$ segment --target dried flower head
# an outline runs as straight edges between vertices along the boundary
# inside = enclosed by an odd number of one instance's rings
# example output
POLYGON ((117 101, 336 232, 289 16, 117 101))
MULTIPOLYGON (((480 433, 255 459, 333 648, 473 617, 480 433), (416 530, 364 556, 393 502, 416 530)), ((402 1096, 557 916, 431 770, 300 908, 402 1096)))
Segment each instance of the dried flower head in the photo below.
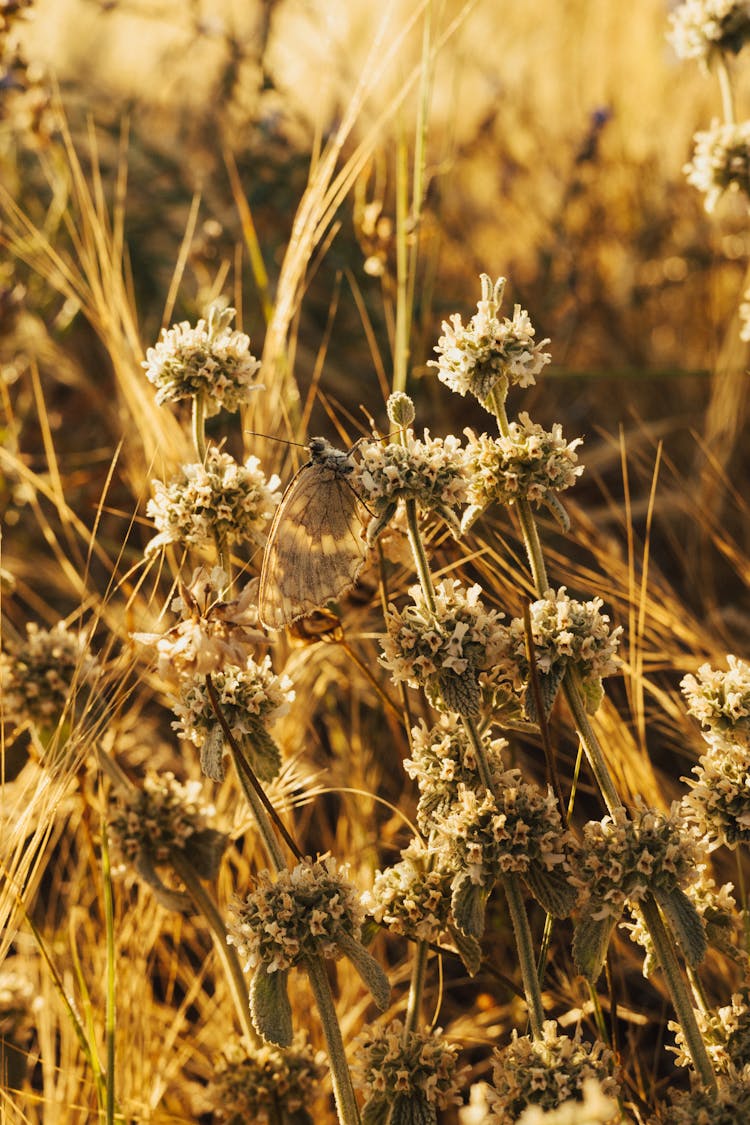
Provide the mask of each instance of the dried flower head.
POLYGON ((556 1021, 545 1021, 542 1038, 520 1037, 515 1031, 508 1046, 495 1052, 493 1064, 493 1083, 488 1093, 490 1108, 489 1125, 515 1125, 526 1108, 533 1106, 546 1111, 553 1110, 572 1100, 583 1102, 585 1083, 590 1080, 596 1082, 601 1093, 606 1097, 616 1098, 620 1090, 612 1075, 614 1067, 614 1055, 604 1044, 598 1041, 593 1044, 583 1041, 579 1027, 574 1038, 558 1034, 556 1021))
POLYGON ((19 723, 29 719, 44 731, 53 728, 65 713, 69 711, 76 696, 85 687, 91 688, 100 671, 99 663, 89 650, 89 637, 82 631, 73 631, 61 620, 50 630, 40 628, 36 623, 28 623, 26 640, 18 645, 14 652, 0 653, 0 682, 2 686, 4 711, 6 719, 19 723))
POLYGON ((398 442, 371 442, 359 446, 360 458, 351 483, 376 517, 368 530, 368 539, 374 540, 394 515, 400 499, 414 499, 422 512, 435 511, 442 516, 456 535, 460 534, 460 520, 455 509, 465 505, 468 494, 465 454, 459 439, 450 434, 445 439, 431 438, 426 430, 424 440, 416 439, 412 430, 407 430, 398 442))
POLYGON ((437 1125, 437 1111, 460 1104, 458 1093, 466 1072, 458 1069, 459 1046, 445 1040, 441 1028, 405 1031, 402 1021, 394 1020, 384 1026, 364 1035, 360 1039, 353 1069, 354 1082, 363 1092, 366 1100, 363 1112, 363 1125, 372 1125, 383 1120, 421 1122, 425 1125, 437 1125))
MULTIPOLYGON (((472 788, 484 788, 480 780, 475 749, 468 737, 461 721, 454 713, 440 715, 437 723, 429 728, 423 719, 412 731, 412 758, 404 761, 405 771, 418 782, 420 797, 417 809, 417 819, 421 831, 427 836, 436 816, 446 813, 458 797, 459 784, 472 788)), ((502 751, 509 745, 505 739, 492 739, 485 734, 482 739, 486 756, 493 774, 499 780, 504 770, 502 751)))
POLYGON ((251 1121, 260 1125, 311 1125, 313 1119, 308 1111, 316 1097, 325 1072, 324 1057, 300 1039, 284 1051, 268 1044, 255 1048, 248 1054, 238 1046, 231 1045, 224 1050, 225 1058, 218 1068, 209 1090, 213 1111, 213 1120, 222 1125, 244 1125, 251 1121))
POLYGON ((750 4, 745 0, 684 0, 669 16, 671 27, 668 37, 678 56, 684 59, 695 58, 706 64, 715 53, 723 51, 738 53, 750 38, 750 4))
POLYGON ((134 640, 157 647, 158 673, 165 678, 171 674, 182 676, 204 676, 217 672, 228 664, 240 667, 245 665, 255 645, 266 640, 264 632, 257 628, 258 619, 256 601, 257 583, 249 583, 235 600, 228 602, 223 600, 222 592, 226 584, 226 576, 221 568, 200 568, 194 571, 190 584, 182 589, 182 595, 173 600, 171 607, 174 612, 182 614, 182 620, 164 634, 133 633, 134 640))
POLYGON ((229 329, 236 310, 215 303, 209 308, 207 320, 200 319, 194 327, 186 321, 163 330, 159 342, 147 351, 147 357, 143 364, 147 377, 157 388, 156 400, 159 404, 180 399, 202 397, 207 415, 216 414, 222 409, 232 412, 249 400, 252 391, 259 388, 254 379, 261 364, 250 351, 250 341, 246 334, 229 329))
POLYGON ((462 526, 464 531, 492 503, 510 505, 522 498, 537 506, 544 504, 552 508, 554 514, 559 515, 559 504, 555 507, 554 494, 572 487, 583 470, 574 451, 583 441, 579 438, 567 444, 562 435, 562 427, 557 422, 549 432, 531 421, 528 413, 522 412, 518 422, 509 423, 509 434, 494 438, 484 434, 476 437, 471 430, 464 431, 469 439, 466 451, 469 486, 469 507, 463 517, 462 526))
POLYGON ((446 857, 445 851, 438 856, 415 838, 410 845, 401 852, 401 860, 389 868, 375 873, 372 890, 363 894, 362 905, 378 923, 387 927, 392 933, 435 944, 441 943, 449 928, 451 905, 451 885, 456 872, 455 866, 447 867, 440 865, 446 857))
MULTIPOLYGON (((268 726, 287 712, 294 697, 291 680, 286 676, 278 677, 273 673, 270 656, 266 655, 259 664, 249 656, 243 668, 228 665, 212 674, 212 684, 223 716, 235 739, 247 752, 257 776, 266 782, 276 776, 281 763, 280 751, 267 731, 268 726)), ((224 735, 210 697, 204 676, 184 677, 180 683, 180 696, 173 709, 178 718, 172 725, 179 735, 201 749, 201 760, 204 773, 216 780, 223 778, 222 758, 224 735)))
POLYGON ((552 358, 542 350, 549 340, 535 341, 535 330, 525 310, 516 304, 512 318, 499 319, 498 314, 506 279, 500 278, 494 284, 487 274, 481 276, 482 298, 478 303, 478 310, 466 327, 457 313, 442 325, 443 334, 434 349, 440 358, 436 361, 430 361, 429 365, 437 368, 439 379, 463 397, 468 391, 484 404, 495 387, 505 397, 509 385, 528 386, 535 384, 535 377, 552 358))
POLYGON ((478 715, 480 704, 479 673, 496 665, 506 643, 505 633, 499 623, 501 615, 498 611, 485 609, 479 600, 481 588, 478 584, 465 589, 457 580, 444 580, 435 587, 435 609, 431 609, 420 587, 414 585, 409 592, 413 601, 402 610, 390 605, 387 620, 387 634, 381 641, 383 652, 381 660, 396 682, 406 682, 413 687, 423 686, 432 703, 441 710, 449 709, 465 715, 478 715))
POLYGON ((688 712, 700 722, 706 739, 711 746, 718 745, 735 744, 750 749, 750 664, 732 655, 727 655, 728 671, 714 670, 707 662, 698 669, 697 677, 691 674, 685 676, 680 685, 688 703, 688 712))
POLYGON ((711 214, 723 193, 728 189, 741 192, 746 196, 750 196, 750 121, 735 123, 724 123, 714 120, 708 130, 695 133, 695 146, 692 161, 685 165, 683 169, 689 182, 706 196, 704 203, 705 210, 711 214))
MULTIPOLYGON (((549 589, 543 597, 530 605, 531 634, 535 651, 535 662, 545 709, 550 708, 566 670, 572 665, 580 677, 589 714, 595 712, 603 697, 602 679, 619 669, 615 657, 622 628, 610 629, 608 616, 601 613, 602 600, 597 597, 583 603, 568 597, 565 586, 557 590, 549 589)), ((515 618, 508 628, 509 650, 517 669, 516 687, 521 687, 529 678, 526 631, 523 619, 515 618)), ((526 708, 532 714, 533 696, 527 688, 526 708)))
POLYGON ((689 1091, 676 1091, 671 1095, 672 1105, 662 1107, 654 1125, 737 1125, 741 1122, 750 1121, 750 1068, 746 1067, 739 1073, 718 1076, 718 1090, 696 1085, 689 1091))
POLYGON ((184 465, 179 474, 166 483, 152 481, 154 495, 147 505, 147 514, 154 522, 159 533, 148 545, 146 553, 151 553, 170 543, 199 547, 227 546, 246 541, 262 545, 264 541, 263 531, 280 501, 279 478, 274 476, 267 480, 256 457, 250 455, 243 465, 212 445, 207 452, 205 464, 195 463, 184 465))

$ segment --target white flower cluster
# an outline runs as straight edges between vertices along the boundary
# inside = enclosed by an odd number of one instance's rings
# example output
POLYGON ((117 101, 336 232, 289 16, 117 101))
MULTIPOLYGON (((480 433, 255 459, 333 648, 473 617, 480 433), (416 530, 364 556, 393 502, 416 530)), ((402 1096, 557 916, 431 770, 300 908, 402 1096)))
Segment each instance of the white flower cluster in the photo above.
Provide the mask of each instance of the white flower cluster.
POLYGON ((14 652, 0 652, 0 683, 2 687, 5 718, 19 723, 29 718, 40 727, 48 728, 56 724, 71 701, 72 694, 93 683, 99 670, 99 663, 89 650, 89 638, 84 632, 71 630, 61 620, 50 630, 41 628, 35 623, 28 623, 26 640, 19 645, 14 652))
POLYGON ((725 50, 736 54, 750 38, 750 3, 746 0, 684 0, 669 16, 671 27, 668 37, 678 56, 684 59, 695 58, 706 63, 713 53, 725 50))
POLYGON ((705 210, 710 213, 714 210, 722 194, 728 189, 742 192, 750 197, 750 121, 735 123, 724 123, 714 120, 709 129, 695 133, 695 147, 692 161, 683 167, 689 183, 705 194, 705 210))
POLYGON ((275 474, 268 481, 256 457, 250 455, 243 465, 229 455, 212 446, 208 449, 205 464, 193 463, 182 466, 180 473, 166 483, 152 481, 154 497, 147 504, 147 514, 154 522, 159 533, 147 546, 147 555, 172 542, 197 547, 229 546, 234 543, 249 541, 262 545, 264 529, 280 502, 279 479, 275 474))
POLYGON ((219 1065, 209 1088, 209 1097, 212 1103, 214 1122, 230 1125, 252 1122, 256 1125, 273 1125, 280 1120, 305 1125, 313 1120, 307 1112, 314 1100, 325 1073, 324 1055, 317 1053, 304 1041, 296 1041, 292 1048, 281 1050, 270 1044, 259 1045, 248 1055, 241 1047, 232 1045, 224 1049, 225 1058, 219 1065))
POLYGON ((126 791, 118 790, 109 824, 115 843, 125 858, 134 862, 144 850, 155 863, 164 863, 169 860, 172 849, 184 850, 187 842, 194 834, 203 832, 215 811, 214 807, 203 800, 201 783, 195 779, 182 783, 170 771, 161 775, 149 774, 143 779, 142 787, 126 791))
POLYGON ((362 906, 379 924, 387 926, 392 933, 435 944, 442 940, 448 929, 451 901, 451 885, 456 869, 440 866, 445 853, 438 857, 416 838, 401 853, 401 860, 385 870, 376 872, 372 890, 362 894, 362 906))
POLYGON ((439 356, 438 361, 430 361, 428 365, 436 367, 440 380, 463 397, 468 391, 483 404, 495 387, 504 381, 505 387, 497 387, 506 393, 509 385, 525 387, 535 384, 535 378, 552 357, 542 350, 549 340, 535 341, 535 331, 527 312, 516 304, 512 318, 499 319, 498 312, 506 279, 500 278, 493 284, 488 275, 481 275, 482 298, 478 303, 478 311, 464 327, 460 314, 455 314, 442 324, 443 334, 434 350, 439 356))
POLYGON ((185 321, 163 330, 159 343, 147 350, 147 357, 143 364, 147 377, 157 388, 156 399, 158 404, 200 396, 204 399, 206 415, 216 414, 222 409, 233 412, 250 399, 251 392, 258 388, 254 379, 261 364, 250 351, 250 340, 246 334, 229 329, 236 310, 213 304, 209 310, 207 320, 200 319, 194 327, 185 321))
POLYGON ((384 1120, 392 1114, 395 1120, 421 1122, 437 1121, 436 1111, 462 1103, 458 1093, 465 1072, 458 1070, 459 1047, 445 1039, 441 1028, 406 1031, 401 1021, 395 1020, 363 1037, 359 1042, 354 1069, 355 1082, 365 1095, 364 1121, 384 1120))
POLYGON ((688 703, 688 712, 701 723, 704 737, 709 745, 716 746, 727 743, 743 745, 750 750, 750 664, 730 654, 727 658, 728 669, 724 671, 713 669, 707 662, 698 669, 697 676, 689 674, 684 677, 680 685, 688 703))

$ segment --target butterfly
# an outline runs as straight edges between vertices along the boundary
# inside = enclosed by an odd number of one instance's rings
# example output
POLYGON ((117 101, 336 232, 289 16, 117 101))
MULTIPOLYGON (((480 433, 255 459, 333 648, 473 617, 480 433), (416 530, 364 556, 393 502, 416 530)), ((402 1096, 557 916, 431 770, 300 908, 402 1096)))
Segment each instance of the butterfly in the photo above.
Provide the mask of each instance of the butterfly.
POLYGON ((323 606, 353 586, 366 560, 368 549, 366 530, 371 515, 349 480, 355 466, 351 458, 356 446, 347 452, 336 449, 323 437, 313 437, 309 444, 310 460, 299 469, 288 486, 273 519, 263 557, 258 600, 260 621, 268 628, 279 629, 323 606))

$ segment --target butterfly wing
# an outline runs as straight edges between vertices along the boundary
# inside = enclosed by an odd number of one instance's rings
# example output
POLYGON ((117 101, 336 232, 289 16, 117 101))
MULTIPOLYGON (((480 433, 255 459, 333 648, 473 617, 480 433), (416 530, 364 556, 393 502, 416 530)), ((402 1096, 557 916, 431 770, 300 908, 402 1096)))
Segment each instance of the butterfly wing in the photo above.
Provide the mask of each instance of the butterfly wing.
POLYGON ((259 613, 262 624, 277 630, 324 605, 354 585, 366 558, 367 548, 364 532, 367 522, 366 509, 342 473, 327 465, 314 461, 300 469, 290 484, 274 517, 264 555, 259 590, 259 613))

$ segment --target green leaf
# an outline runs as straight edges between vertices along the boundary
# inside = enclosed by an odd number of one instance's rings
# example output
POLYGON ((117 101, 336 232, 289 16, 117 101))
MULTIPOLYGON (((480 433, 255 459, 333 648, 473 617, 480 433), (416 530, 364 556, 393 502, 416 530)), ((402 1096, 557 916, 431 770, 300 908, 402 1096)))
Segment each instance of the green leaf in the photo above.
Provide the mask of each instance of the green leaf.
POLYGON ((383 509, 371 520, 367 530, 367 540, 368 546, 372 546, 380 535, 385 529, 397 510, 398 502, 396 501, 385 505, 383 509))
POLYGON ((474 976, 478 973, 481 966, 481 947, 479 941, 470 935, 464 934, 455 926, 449 926, 449 932, 461 959, 470 976, 474 976))
POLYGON ((219 782, 223 781, 225 774, 223 762, 224 744, 224 737, 220 724, 216 723, 210 729, 201 747, 200 754, 200 763, 203 774, 210 779, 219 782))
POLYGON ((601 677, 585 679, 581 676, 581 689, 587 714, 594 715, 598 709, 604 697, 604 689, 601 677))
MULTIPOLYGON (((537 679, 541 701, 545 717, 549 717, 567 668, 568 662, 566 658, 556 661, 549 673, 541 673, 537 671, 537 679)), ((533 686, 530 678, 526 688, 525 703, 527 715, 532 722, 538 722, 538 718, 536 706, 536 699, 533 686)))
POLYGON ((264 782, 270 782, 278 775, 282 762, 281 751, 275 741, 261 722, 253 722, 243 739, 243 747, 246 751, 252 768, 258 779, 264 782))
POLYGON ((339 948, 350 961, 372 996, 379 1011, 385 1011, 388 1005, 390 997, 390 986, 387 976, 380 965, 361 943, 349 935, 345 935, 338 942, 339 948))
POLYGON ((195 832, 185 840, 182 853, 188 860, 195 872, 201 879, 214 880, 217 876, 223 853, 228 843, 228 837, 224 834, 215 829, 208 828, 195 832))
POLYGON ((704 959, 707 948, 706 931, 701 917, 692 901, 678 886, 667 892, 653 887, 652 892, 664 915, 667 922, 678 941, 687 964, 692 968, 697 967, 704 959))
POLYGON ((478 678, 474 672, 468 669, 463 674, 459 675, 451 671, 445 671, 437 675, 436 679, 444 704, 451 710, 460 715, 471 717, 479 716, 481 699, 478 678))
POLYGON ((565 918, 570 914, 576 902, 577 892, 567 880, 563 871, 559 868, 549 870, 539 861, 531 863, 527 872, 521 877, 531 893, 547 913, 557 918, 565 918))
POLYGON ((567 512, 554 491, 550 489, 546 489, 543 496, 543 503, 547 509, 556 521, 561 530, 566 534, 570 531, 570 520, 567 512))
POLYGON ((437 1116, 435 1107, 427 1099, 422 1091, 416 1091, 409 1095, 398 1096, 394 1101, 389 1125, 437 1125, 437 1116))
POLYGON ((134 860, 134 868, 151 889, 160 905, 169 910, 186 914, 195 913, 195 907, 193 901, 189 895, 166 886, 156 870, 152 856, 142 849, 134 860))
POLYGON ((263 961, 254 973, 250 988, 250 1007, 252 1019, 258 1033, 267 1041, 282 1047, 290 1047, 293 1040, 292 1010, 287 991, 288 979, 288 970, 269 973, 263 961))
POLYGON ((619 919, 608 916, 600 920, 593 919, 590 914, 579 919, 575 927, 572 953, 580 972, 593 983, 598 979, 604 964, 611 936, 619 919))
POLYGON ((461 875, 454 882, 451 904, 453 916, 457 927, 464 934, 479 940, 483 935, 485 924, 485 914, 488 892, 486 888, 472 883, 468 875, 461 875))
POLYGON ((387 1125, 391 1106, 390 1100, 382 1095, 371 1097, 362 1109, 362 1125, 387 1125))

